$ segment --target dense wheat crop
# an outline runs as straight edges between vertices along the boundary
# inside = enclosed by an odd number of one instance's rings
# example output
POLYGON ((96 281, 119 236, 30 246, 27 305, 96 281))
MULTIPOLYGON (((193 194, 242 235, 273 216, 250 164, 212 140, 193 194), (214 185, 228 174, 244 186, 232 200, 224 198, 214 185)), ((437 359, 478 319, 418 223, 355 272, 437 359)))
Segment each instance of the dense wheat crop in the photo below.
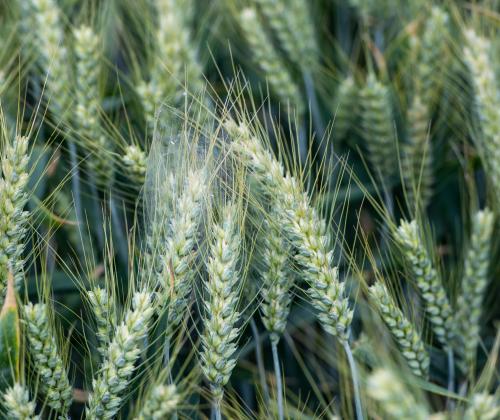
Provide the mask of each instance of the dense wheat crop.
POLYGON ((492 420, 500 418, 500 243, 500 2, 496 0, 0 0, 0 381, 0 418, 21 420, 42 419, 281 419, 443 419, 492 420))

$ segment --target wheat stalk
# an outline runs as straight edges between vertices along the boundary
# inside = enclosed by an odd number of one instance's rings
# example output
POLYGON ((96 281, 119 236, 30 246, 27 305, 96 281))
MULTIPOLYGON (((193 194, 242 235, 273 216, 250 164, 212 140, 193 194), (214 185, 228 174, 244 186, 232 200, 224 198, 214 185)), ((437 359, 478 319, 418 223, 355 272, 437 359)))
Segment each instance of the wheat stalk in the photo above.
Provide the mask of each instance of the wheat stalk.
POLYGON ((460 336, 463 343, 464 357, 468 365, 472 366, 475 359, 477 346, 480 336, 480 320, 484 295, 488 282, 488 276, 492 235, 494 226, 494 214, 487 208, 482 211, 475 213, 472 219, 472 228, 469 248, 465 259, 464 268, 464 273, 462 281, 462 289, 457 302, 458 313, 457 317, 461 332, 460 336))
POLYGON ((5 296, 7 274, 9 270, 13 273, 17 290, 21 285, 23 278, 23 252, 25 247, 24 240, 26 235, 29 213, 24 208, 28 199, 26 188, 29 176, 27 167, 29 159, 28 148, 28 137, 16 136, 11 144, 5 144, 2 152, 1 161, 2 178, 0 180, 0 235, 1 239, 0 244, 0 305, 3 301, 5 296))
POLYGON ((297 180, 285 172, 283 165, 273 157, 271 153, 264 148, 257 137, 252 134, 248 126, 243 123, 237 124, 232 118, 225 121, 224 126, 233 141, 232 147, 244 164, 251 168, 255 177, 272 198, 276 213, 282 215, 283 219, 274 222, 283 225, 288 238, 297 250, 296 260, 304 269, 304 275, 309 285, 308 294, 322 326, 328 333, 338 338, 346 351, 351 369, 354 388, 357 418, 362 419, 363 415, 357 380, 357 370, 348 341, 353 314, 346 296, 344 283, 339 282, 337 267, 333 266, 333 252, 326 222, 310 204, 308 197, 297 180))
POLYGON ((35 414, 36 403, 30 399, 28 390, 23 386, 17 383, 3 392, 3 405, 8 419, 15 420, 38 420, 41 418, 35 414))
POLYGON ((126 313, 124 320, 115 330, 113 338, 107 349, 106 356, 98 375, 93 381, 93 392, 90 394, 86 410, 87 419, 103 419, 112 418, 117 414, 121 407, 123 399, 123 394, 129 386, 132 375, 136 369, 135 363, 141 354, 143 340, 148 332, 150 320, 155 311, 152 299, 152 293, 141 291, 134 294, 131 307, 126 313))
POLYGON ((56 334, 48 316, 48 308, 46 304, 34 304, 30 303, 24 306, 23 317, 23 322, 26 327, 26 333, 30 354, 34 362, 34 366, 40 377, 40 382, 42 390, 45 394, 47 399, 47 404, 53 409, 60 413, 63 417, 67 417, 70 406, 72 402, 72 391, 69 382, 67 372, 60 354, 60 350, 56 341, 56 334))
POLYGON ((204 304, 205 310, 204 324, 205 328, 201 340, 202 346, 200 361, 203 372, 210 384, 214 400, 214 411, 220 420, 220 405, 224 391, 223 387, 227 384, 237 361, 234 355, 237 348, 237 341, 239 334, 239 329, 236 325, 241 317, 238 311, 238 305, 241 280, 238 268, 239 248, 241 244, 238 222, 238 210, 234 204, 227 204, 221 211, 221 221, 213 227, 213 234, 214 238, 210 248, 210 257, 207 264, 208 280, 205 285, 207 293, 204 304))
POLYGON ((401 351, 409 366, 415 375, 426 378, 428 375, 430 359, 420 336, 411 322, 405 316, 394 301, 385 285, 379 282, 370 287, 369 291, 373 301, 381 315, 383 320, 388 327, 395 339, 401 351))

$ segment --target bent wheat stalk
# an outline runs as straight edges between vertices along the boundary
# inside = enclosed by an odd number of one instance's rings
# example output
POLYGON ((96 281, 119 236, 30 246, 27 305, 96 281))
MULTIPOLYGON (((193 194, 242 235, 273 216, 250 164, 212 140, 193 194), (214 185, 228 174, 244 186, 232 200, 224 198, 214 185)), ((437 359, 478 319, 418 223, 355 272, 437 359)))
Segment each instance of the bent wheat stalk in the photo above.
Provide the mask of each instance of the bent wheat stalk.
POLYGON ((250 129, 245 123, 237 124, 233 119, 227 119, 224 125, 232 140, 233 150, 252 171, 253 175, 273 199, 273 203, 278 214, 284 215, 283 225, 288 238, 298 250, 296 260, 304 269, 303 273, 309 285, 308 293, 314 308, 318 311, 318 317, 323 328, 329 333, 338 338, 345 350, 350 364, 354 387, 356 409, 358 420, 363 418, 356 367, 349 344, 349 328, 352 320, 353 312, 345 295, 345 285, 339 281, 337 268, 333 264, 333 250, 326 222, 310 204, 309 198, 295 178, 285 172, 283 165, 267 150, 263 147, 259 139, 251 133, 250 129))

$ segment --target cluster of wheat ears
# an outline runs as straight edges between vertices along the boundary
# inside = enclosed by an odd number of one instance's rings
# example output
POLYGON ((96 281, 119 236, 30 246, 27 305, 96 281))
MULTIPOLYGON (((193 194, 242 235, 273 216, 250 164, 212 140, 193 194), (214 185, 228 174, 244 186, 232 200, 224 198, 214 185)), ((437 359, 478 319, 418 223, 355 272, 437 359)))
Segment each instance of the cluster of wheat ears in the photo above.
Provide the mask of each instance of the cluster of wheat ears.
POLYGON ((125 0, 99 1, 17 0, 0 2, 1 183, 0 187, 0 415, 7 419, 69 419, 266 418, 445 419, 490 420, 500 418, 498 293, 500 269, 497 239, 500 204, 500 75, 497 2, 369 0, 125 0))

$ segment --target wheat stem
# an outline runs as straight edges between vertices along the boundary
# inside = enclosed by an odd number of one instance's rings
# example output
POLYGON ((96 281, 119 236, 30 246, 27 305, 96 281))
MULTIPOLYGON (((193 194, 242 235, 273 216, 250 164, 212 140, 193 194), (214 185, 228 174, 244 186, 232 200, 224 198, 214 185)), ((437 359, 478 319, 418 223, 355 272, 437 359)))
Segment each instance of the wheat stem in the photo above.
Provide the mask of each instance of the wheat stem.
POLYGON ((267 385, 266 374, 262 352, 262 346, 258 329, 254 319, 252 317, 249 322, 251 328, 255 343, 255 353, 259 375, 260 382, 264 397, 265 402, 269 401, 269 390, 267 385))
POLYGON ((344 341, 342 344, 344 349, 347 356, 348 361, 350 369, 353 386, 356 415, 357 420, 363 420, 364 416, 363 411, 361 400, 360 391, 359 377, 357 368, 352 352, 351 348, 348 342, 344 341))
MULTIPOLYGON (((450 393, 454 393, 455 391, 455 368, 454 353, 452 347, 448 347, 447 349, 448 371, 448 386, 447 388, 450 393)), ((448 398, 448 405, 450 401, 448 398)))
POLYGON ((278 346, 278 338, 274 337, 275 338, 271 338, 271 342, 273 359, 277 391, 278 419, 280 420, 284 420, 283 392, 283 386, 282 379, 281 370, 278 351, 277 344, 278 346))

